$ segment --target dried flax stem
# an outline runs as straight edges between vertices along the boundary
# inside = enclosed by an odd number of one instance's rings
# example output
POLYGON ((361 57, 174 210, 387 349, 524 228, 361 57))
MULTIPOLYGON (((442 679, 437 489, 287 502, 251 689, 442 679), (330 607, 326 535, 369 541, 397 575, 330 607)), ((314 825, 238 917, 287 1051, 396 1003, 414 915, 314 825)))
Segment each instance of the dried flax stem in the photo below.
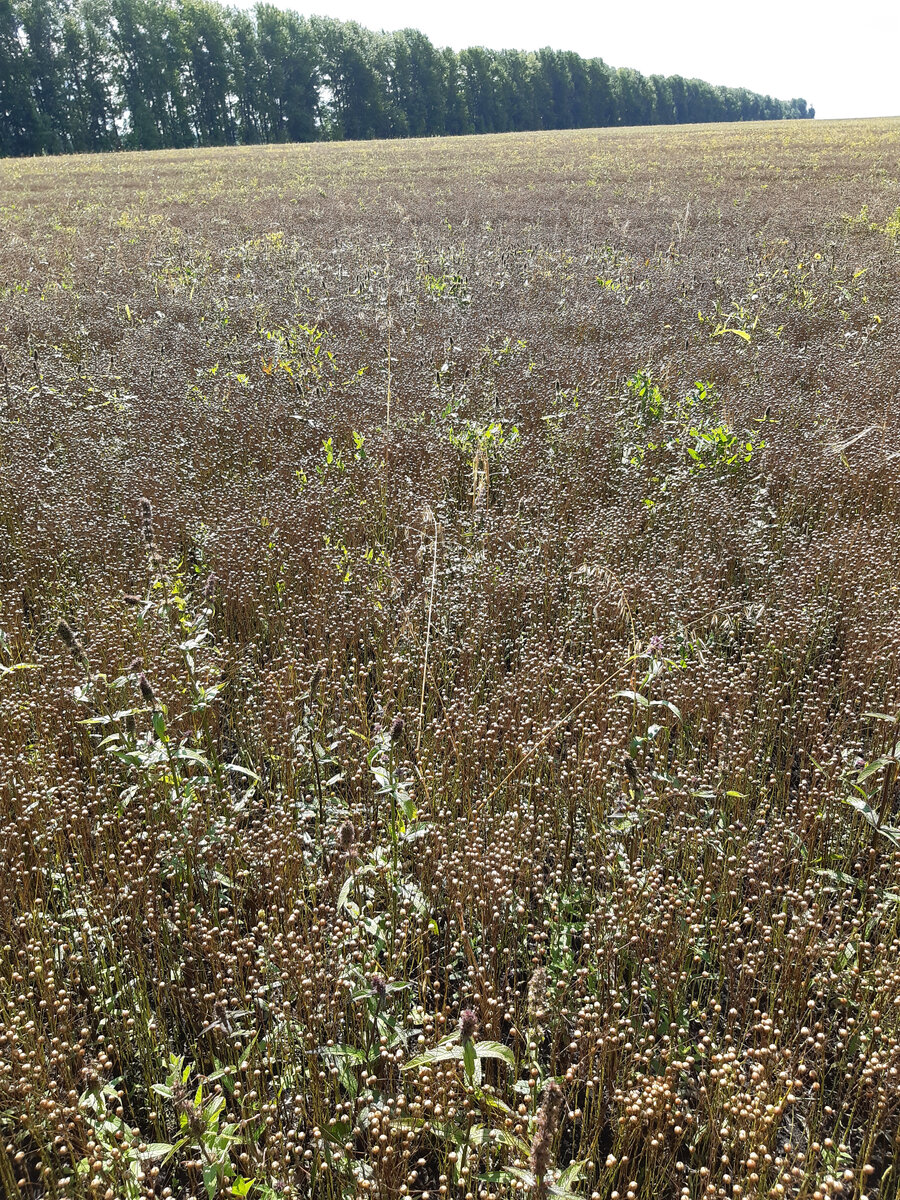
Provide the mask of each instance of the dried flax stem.
POLYGON ((438 537, 437 522, 433 516, 433 558, 430 591, 428 615, 422 677, 416 748, 416 756, 418 760, 420 751, 423 728, 426 679, 427 675, 434 596, 436 581, 438 537))

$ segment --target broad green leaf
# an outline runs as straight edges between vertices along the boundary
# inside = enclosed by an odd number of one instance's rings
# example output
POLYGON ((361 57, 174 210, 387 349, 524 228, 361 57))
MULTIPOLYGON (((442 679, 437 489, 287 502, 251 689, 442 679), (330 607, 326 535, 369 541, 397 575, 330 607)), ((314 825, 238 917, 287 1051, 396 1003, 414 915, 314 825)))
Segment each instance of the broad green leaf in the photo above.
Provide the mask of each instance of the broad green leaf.
POLYGON ((510 1067, 515 1067, 515 1057, 513 1051, 508 1047, 500 1043, 492 1041, 480 1041, 473 1046, 478 1059, 488 1058, 502 1060, 510 1067))
POLYGON ((474 1042, 469 1038, 464 1042, 462 1047, 464 1068, 467 1076, 471 1078, 474 1075, 476 1063, 476 1048, 474 1042))
POLYGON ((172 1143, 151 1143, 141 1152, 140 1157, 145 1160, 161 1159, 166 1158, 174 1152, 176 1148, 172 1143))
POLYGON ((320 1046, 316 1052, 323 1056, 329 1056, 349 1058, 361 1063, 365 1063, 371 1060, 367 1052, 359 1048, 346 1044, 337 1044, 333 1046, 320 1046))
POLYGON ((219 1168, 217 1163, 209 1163, 203 1166, 202 1175, 204 1184, 209 1200, 214 1200, 219 1192, 219 1168))
POLYGON ((225 764, 225 769, 231 772, 242 775, 250 779, 257 784, 261 784, 261 778, 257 773, 249 769, 233 763, 225 764))
POLYGON ((867 778, 895 761, 892 757, 882 757, 875 760, 860 771, 857 777, 857 782, 862 782, 867 778))
POLYGON ((845 802, 858 811, 863 818, 878 832, 884 836, 895 845, 900 847, 900 830, 893 826, 881 824, 877 814, 866 801, 856 797, 846 797, 845 802))
POLYGON ((407 1061, 403 1066, 404 1071, 412 1070, 424 1065, 454 1059, 461 1060, 463 1056, 462 1048, 456 1040, 456 1034, 454 1037, 446 1039, 434 1047, 407 1061))
POLYGON ((558 1179, 555 1188, 565 1190, 578 1181, 582 1174, 586 1165, 585 1159, 573 1162, 563 1170, 558 1179))
POLYGON ((477 1126, 469 1131, 468 1141, 469 1145, 477 1146, 493 1144, 505 1146, 515 1150, 521 1154, 528 1155, 529 1149, 528 1143, 503 1129, 492 1129, 486 1126, 477 1126))
POLYGON ((193 762, 199 765, 207 772, 211 772, 211 767, 207 759, 198 752, 191 749, 185 746, 180 746, 172 753, 172 757, 181 760, 193 762))

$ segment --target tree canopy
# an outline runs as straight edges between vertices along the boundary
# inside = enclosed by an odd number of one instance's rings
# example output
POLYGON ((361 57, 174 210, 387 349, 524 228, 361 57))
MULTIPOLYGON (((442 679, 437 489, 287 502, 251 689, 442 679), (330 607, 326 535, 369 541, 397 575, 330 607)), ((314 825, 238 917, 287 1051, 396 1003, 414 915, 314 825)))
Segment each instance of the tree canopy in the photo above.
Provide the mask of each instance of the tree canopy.
POLYGON ((229 8, 210 0, 0 0, 0 155, 28 155, 133 148, 181 147, 249 143, 418 136, 642 124, 805 118, 815 115, 804 99, 783 100, 692 79, 652 76, 548 48, 536 52, 438 49, 419 31, 373 32, 353 22, 303 16, 259 2, 252 11, 229 8))

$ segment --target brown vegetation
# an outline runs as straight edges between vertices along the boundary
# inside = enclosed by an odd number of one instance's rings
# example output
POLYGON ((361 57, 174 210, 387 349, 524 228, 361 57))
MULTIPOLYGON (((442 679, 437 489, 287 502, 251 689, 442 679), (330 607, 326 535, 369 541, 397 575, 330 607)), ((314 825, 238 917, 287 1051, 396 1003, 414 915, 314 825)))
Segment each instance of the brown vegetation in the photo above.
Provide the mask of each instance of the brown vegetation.
POLYGON ((513 1197, 894 1197, 898 1189, 900 1030, 900 618, 899 122, 580 132, 0 163, 0 925, 0 1191, 34 1197, 513 1197))

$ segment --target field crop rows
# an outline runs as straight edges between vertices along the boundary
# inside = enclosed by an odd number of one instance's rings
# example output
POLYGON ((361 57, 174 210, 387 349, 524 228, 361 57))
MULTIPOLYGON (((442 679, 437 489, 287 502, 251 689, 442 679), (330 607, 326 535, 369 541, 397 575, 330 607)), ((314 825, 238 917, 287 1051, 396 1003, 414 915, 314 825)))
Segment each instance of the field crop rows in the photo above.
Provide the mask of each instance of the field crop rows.
POLYGON ((30 1197, 579 1197, 612 1200, 894 1198, 900 1177, 900 527, 900 121, 603 131, 0 162, 0 1019, 0 1192, 30 1197))

